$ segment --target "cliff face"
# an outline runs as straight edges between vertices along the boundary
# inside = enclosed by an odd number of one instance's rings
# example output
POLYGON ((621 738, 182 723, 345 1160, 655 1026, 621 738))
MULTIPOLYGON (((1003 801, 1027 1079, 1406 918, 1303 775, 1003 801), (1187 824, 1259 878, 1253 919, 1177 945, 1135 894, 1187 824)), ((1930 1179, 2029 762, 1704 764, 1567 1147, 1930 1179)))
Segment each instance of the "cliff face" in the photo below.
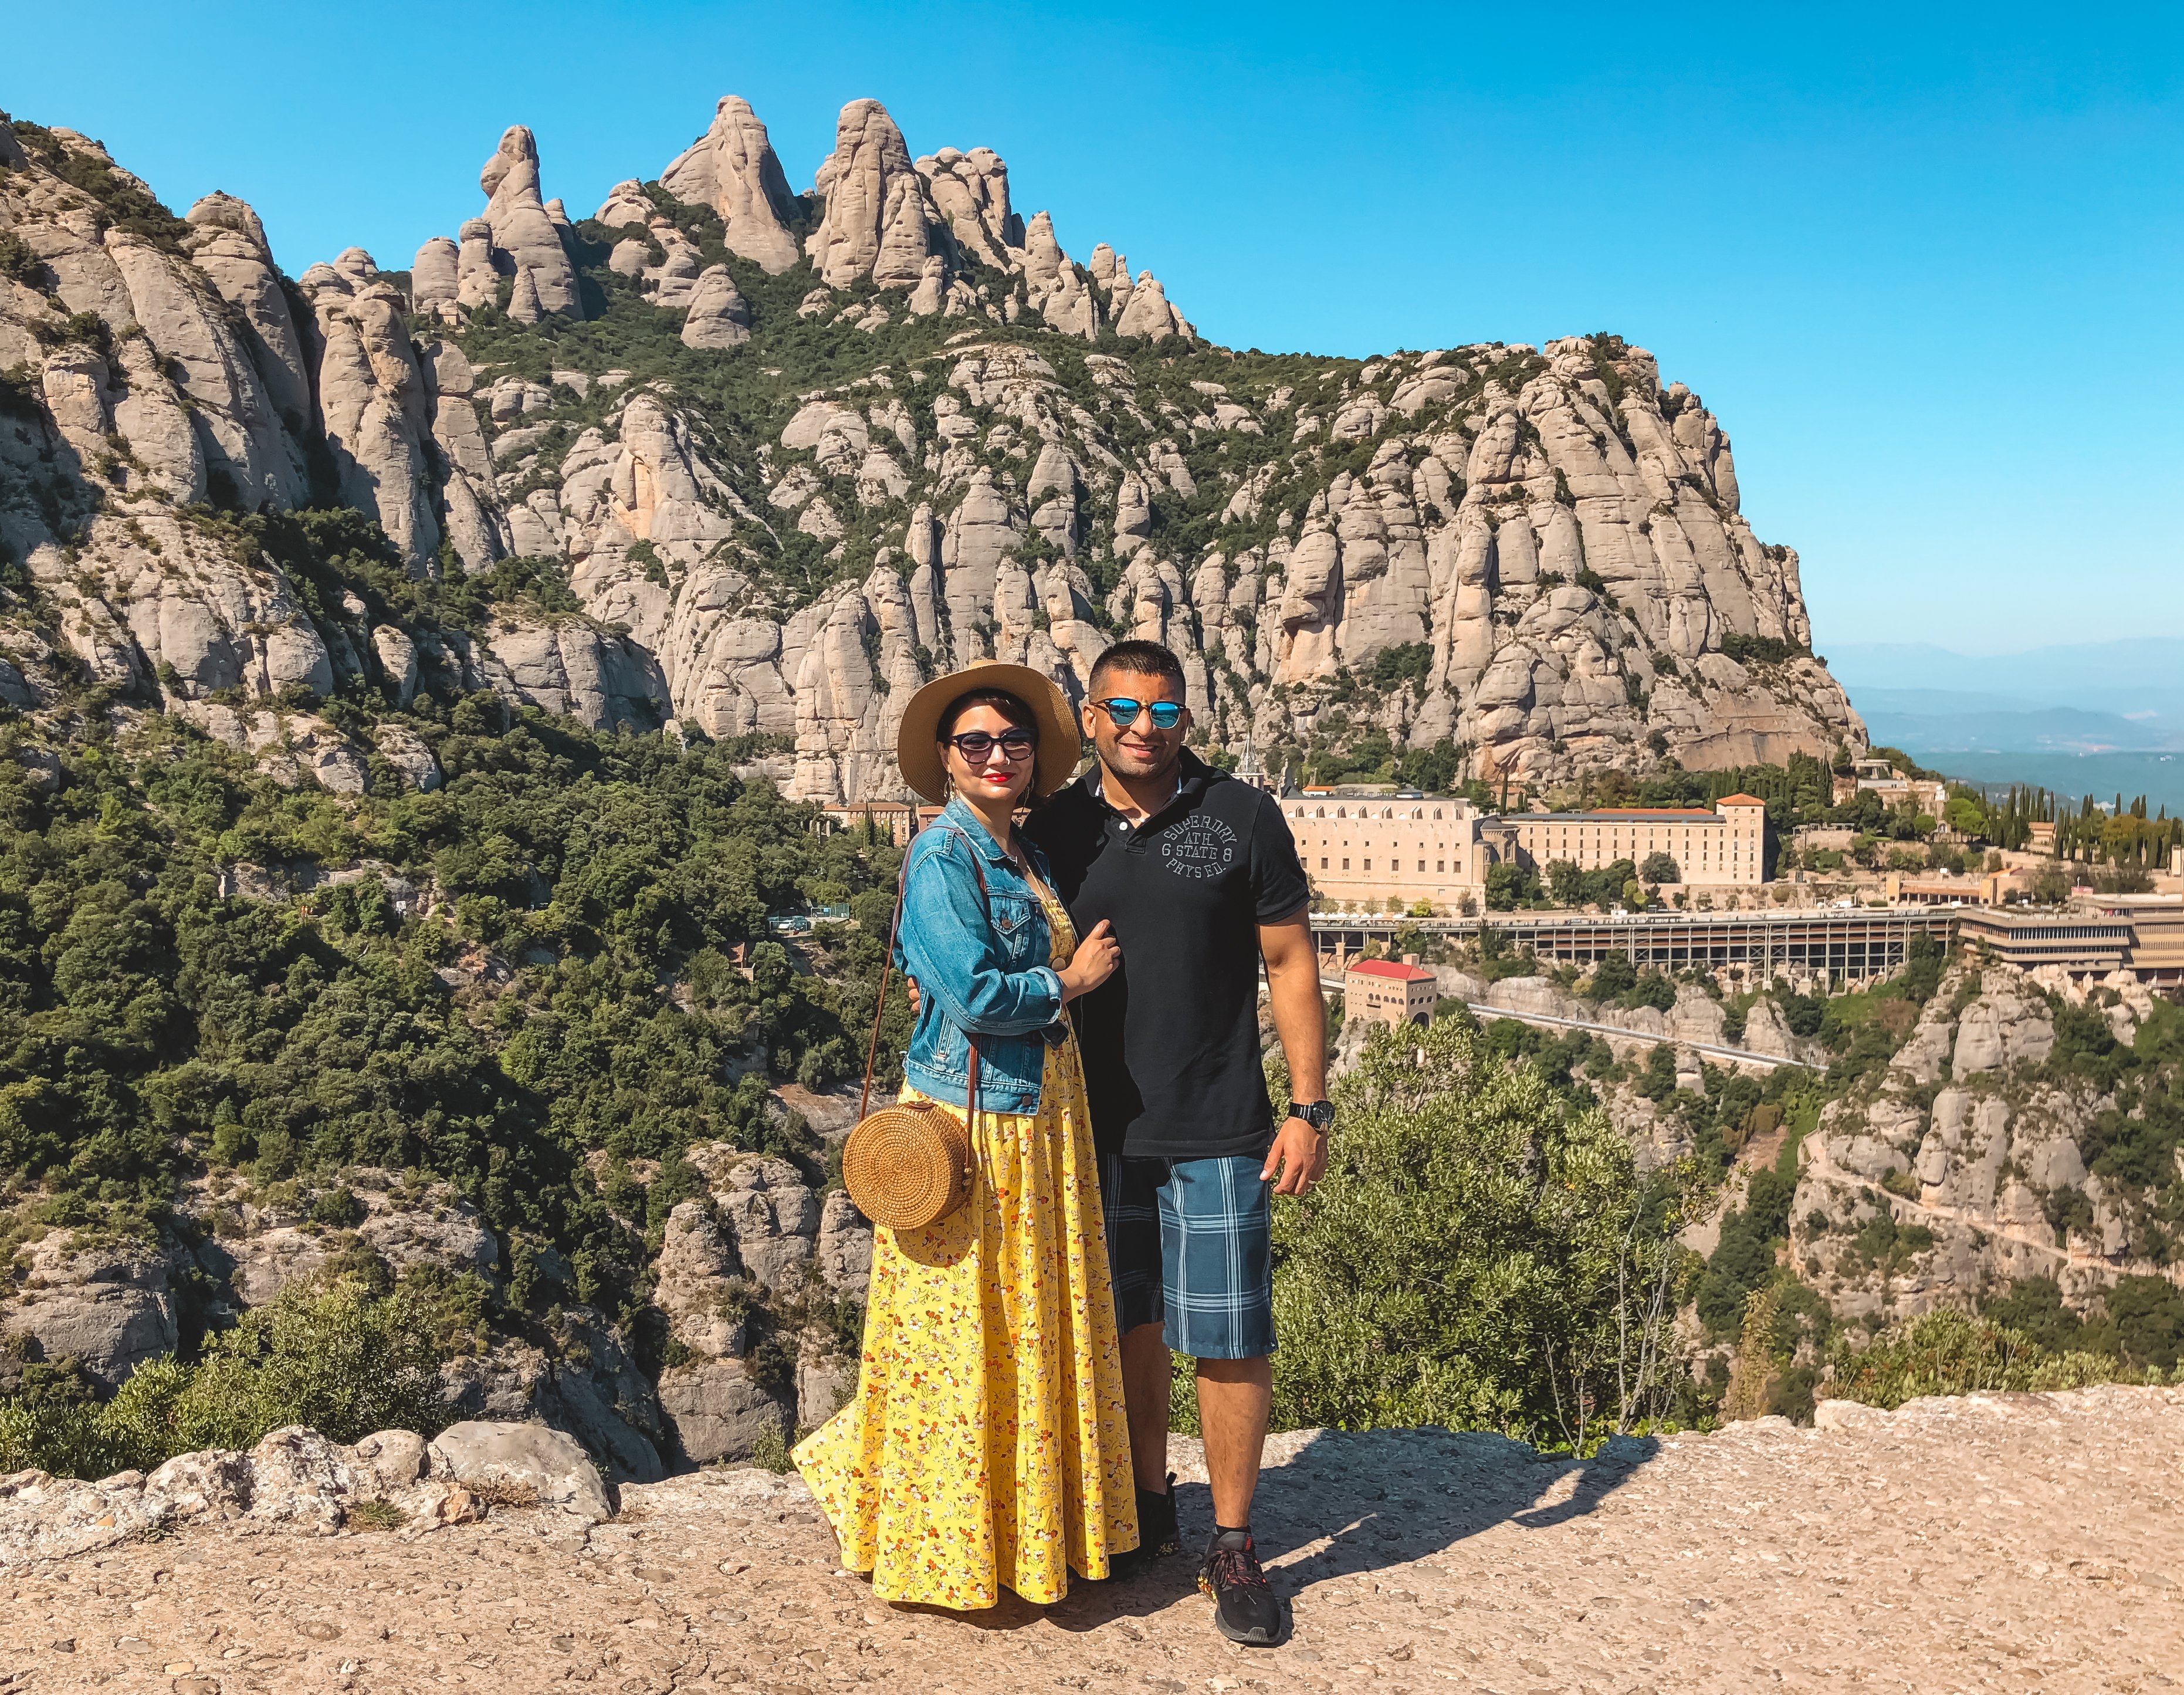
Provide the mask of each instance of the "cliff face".
POLYGON ((1195 709, 1214 745, 1373 764, 1446 740, 1460 774, 1548 783, 1669 755, 1702 768, 1862 744, 1864 728, 1811 649, 1795 553, 1758 541, 1741 513, 1730 443, 1713 415, 1644 350, 1606 337, 1345 360, 1232 354, 1205 343, 1156 281, 1103 244, 1072 260, 1048 212, 1018 213, 1006 164, 985 148, 916 157, 878 102, 853 102, 808 194, 795 196, 757 114, 731 96, 656 183, 622 182, 592 218, 573 225, 545 187, 532 132, 510 126, 482 170, 481 215, 390 275, 358 248, 287 280, 243 202, 214 195, 176 220, 93 143, 64 131, 0 127, 0 371, 7 371, 0 543, 46 595, 50 628, 19 617, 13 661, 35 697, 43 639, 129 691, 208 722, 209 694, 415 689, 382 661, 416 633, 303 605, 276 566, 193 522, 187 509, 347 505, 377 521, 415 576, 482 575, 514 556, 566 581, 581 614, 506 606, 437 675, 604 724, 678 721, 715 737, 746 736, 794 794, 813 798, 895 794, 888 753, 901 705, 922 677, 985 652, 1037 666, 1079 695, 1096 651, 1123 633, 1162 639, 1184 655, 1195 709))
POLYGON ((2029 975, 2004 966, 1953 965, 1889 1064, 1828 1103, 1801 1150, 1801 1175, 1791 1212, 1791 1256, 1840 1318, 1882 1312, 1894 1318, 1993 1297, 2019 1279, 2053 1280, 2073 1308, 2092 1304, 2119 1276, 2168 1276, 2174 1255, 2164 1196, 2176 1175, 2162 1118, 2164 1090, 2173 1085, 2175 1056, 2152 991, 2132 981, 2116 987, 2074 983, 2053 967, 2029 975))

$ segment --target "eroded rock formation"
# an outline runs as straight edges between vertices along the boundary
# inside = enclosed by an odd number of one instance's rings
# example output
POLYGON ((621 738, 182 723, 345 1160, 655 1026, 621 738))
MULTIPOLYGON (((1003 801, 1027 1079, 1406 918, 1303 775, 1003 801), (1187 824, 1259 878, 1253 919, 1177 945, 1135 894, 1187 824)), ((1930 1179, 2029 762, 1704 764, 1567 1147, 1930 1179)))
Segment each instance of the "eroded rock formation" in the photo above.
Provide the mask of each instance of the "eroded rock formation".
POLYGON ((805 244, 816 273, 830 287, 841 287, 866 278, 882 287, 915 287, 944 231, 898 127, 878 101, 866 99, 846 105, 838 121, 835 151, 819 169, 815 188, 826 200, 823 218, 805 244))
POLYGON ((532 321, 547 312, 577 318, 583 316, 575 270, 562 243, 562 225, 549 215, 540 198, 539 157, 532 132, 523 125, 512 125, 504 132, 494 153, 481 170, 480 187, 490 197, 483 217, 489 228, 495 255, 503 256, 515 284, 509 313, 519 321, 532 321))
POLYGON ((2101 1146, 2090 1139, 2103 1112, 2118 1104, 2088 1078, 2050 1068, 2061 1009, 2091 1008, 2127 1045, 2151 1010, 2151 992, 2134 980, 2108 985, 2070 981, 2051 968, 2030 976, 2008 967, 1958 964, 1947 973, 1889 1067, 1830 1102, 1803 1150, 1802 1174, 1791 1211, 1791 1251, 1841 1318, 1884 1311, 1892 1319, 1984 1299, 2019 1280, 2053 1280, 2070 1304, 2081 1307, 2122 1275, 2159 1273, 2142 1258, 2157 1193, 2093 1169, 2101 1146), (1897 1265, 1875 1260, 1869 1224, 1880 1218, 1890 1241, 1913 1225, 1926 1233, 1897 1265))
MULTIPOLYGON (((168 244, 115 227, 92 198, 28 155, 0 190, 8 230, 27 255, 0 311, 0 361, 36 371, 35 393, 0 425, 0 455, 47 493, 0 507, 0 538, 59 592, 60 638, 100 674, 177 701, 382 678, 398 704, 447 681, 619 729, 677 726, 766 740, 758 759, 803 797, 889 795, 894 713, 929 668, 992 653, 1039 666, 1077 694, 1100 647, 1123 633, 1167 641, 1183 655, 1195 711, 1216 744, 1284 756, 1384 736, 1395 751, 1449 743, 1459 775, 1547 784, 1670 754, 1691 767, 1761 761, 1863 743, 1863 725, 1815 658, 1793 551, 1758 541, 1742 516, 1731 445, 1713 417, 1643 350, 1604 337, 1414 353, 1275 382, 1251 360, 1196 360, 1197 336, 1156 280, 1102 243, 1073 263, 1046 212, 1020 217, 1006 163, 982 147, 916 157, 878 101, 851 102, 809 198, 792 196, 757 115, 732 95, 653 193, 624 181, 598 209, 610 241, 593 282, 571 255, 599 256, 541 196, 536 141, 511 127, 482 175, 486 214, 421 250, 406 295, 358 248, 284 283, 247 204, 208 196, 168 244), (176 535, 172 502, 286 507, 332 497, 376 520, 416 575, 535 559, 566 578, 581 616, 511 606, 469 633, 404 631, 326 607, 310 616, 273 572, 210 537, 176 535), (872 337, 863 369, 813 389, 773 367, 777 410, 723 411, 693 384, 585 368, 478 370, 471 315, 580 316, 585 289, 612 290, 618 311, 671 311, 693 360, 764 360, 767 273, 810 271, 797 317, 872 337), (892 326, 934 316, 966 321, 941 352, 900 357, 892 326)), ((348 768, 328 746, 295 766, 345 784, 348 768)), ((43 149, 94 146, 39 131, 43 149)), ((27 646, 0 659, 26 677, 27 646)))
MULTIPOLYGON (((790 269, 799 259, 799 249, 787 226, 794 215, 790 191, 764 125, 744 99, 729 94, 722 98, 708 131, 660 172, 660 185, 682 201, 712 208, 722 220, 727 248, 774 274, 790 269)), ((632 221, 629 216, 613 216, 616 204, 611 200, 598 215, 602 224, 632 221)), ((623 211, 639 209, 624 195, 623 211)))

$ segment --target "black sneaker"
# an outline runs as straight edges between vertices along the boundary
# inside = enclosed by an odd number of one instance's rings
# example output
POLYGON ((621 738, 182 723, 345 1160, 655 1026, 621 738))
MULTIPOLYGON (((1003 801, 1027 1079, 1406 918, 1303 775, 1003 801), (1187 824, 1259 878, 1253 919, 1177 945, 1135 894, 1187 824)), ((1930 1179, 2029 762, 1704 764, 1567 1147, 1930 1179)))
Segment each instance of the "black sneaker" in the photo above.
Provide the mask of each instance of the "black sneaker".
POLYGON ((1174 1493, 1174 1475, 1170 1473, 1166 1491, 1156 1493, 1140 1488, 1135 1491, 1140 1537, 1138 1547, 1117 1555, 1111 1561, 1111 1574, 1117 1580, 1127 1581, 1145 1574, 1156 1558, 1180 1552, 1174 1493))
POLYGON ((1228 1640, 1245 1646, 1273 1646, 1280 1633, 1283 1620, 1281 1604, 1273 1593, 1257 1559, 1252 1538, 1245 1531, 1219 1531, 1209 1547, 1199 1575, 1199 1588, 1214 1600, 1217 1628, 1228 1640))

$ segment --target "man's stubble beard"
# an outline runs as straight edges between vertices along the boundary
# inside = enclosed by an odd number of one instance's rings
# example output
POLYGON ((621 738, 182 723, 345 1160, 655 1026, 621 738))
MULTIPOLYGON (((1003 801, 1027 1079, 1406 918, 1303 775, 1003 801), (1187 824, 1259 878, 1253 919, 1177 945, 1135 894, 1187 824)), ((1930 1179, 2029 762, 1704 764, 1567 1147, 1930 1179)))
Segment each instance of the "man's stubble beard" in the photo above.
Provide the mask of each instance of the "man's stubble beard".
POLYGON ((1183 745, 1180 737, 1167 750, 1163 757, 1150 763, 1124 750, 1118 737, 1112 748, 1095 738, 1095 747, 1101 765, 1115 776, 1134 781, 1168 775, 1179 765, 1183 745))

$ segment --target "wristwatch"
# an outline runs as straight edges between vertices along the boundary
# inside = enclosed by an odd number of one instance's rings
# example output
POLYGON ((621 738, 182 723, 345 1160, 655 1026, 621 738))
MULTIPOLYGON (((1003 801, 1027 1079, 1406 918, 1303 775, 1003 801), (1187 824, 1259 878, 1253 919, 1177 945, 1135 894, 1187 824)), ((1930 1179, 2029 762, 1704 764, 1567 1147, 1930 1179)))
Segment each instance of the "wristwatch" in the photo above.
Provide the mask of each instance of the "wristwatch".
POLYGON ((1335 1108, 1332 1101, 1321 1100, 1310 1102, 1290 1101, 1285 1117, 1301 1118, 1317 1132, 1325 1135, 1334 1120, 1335 1108))

